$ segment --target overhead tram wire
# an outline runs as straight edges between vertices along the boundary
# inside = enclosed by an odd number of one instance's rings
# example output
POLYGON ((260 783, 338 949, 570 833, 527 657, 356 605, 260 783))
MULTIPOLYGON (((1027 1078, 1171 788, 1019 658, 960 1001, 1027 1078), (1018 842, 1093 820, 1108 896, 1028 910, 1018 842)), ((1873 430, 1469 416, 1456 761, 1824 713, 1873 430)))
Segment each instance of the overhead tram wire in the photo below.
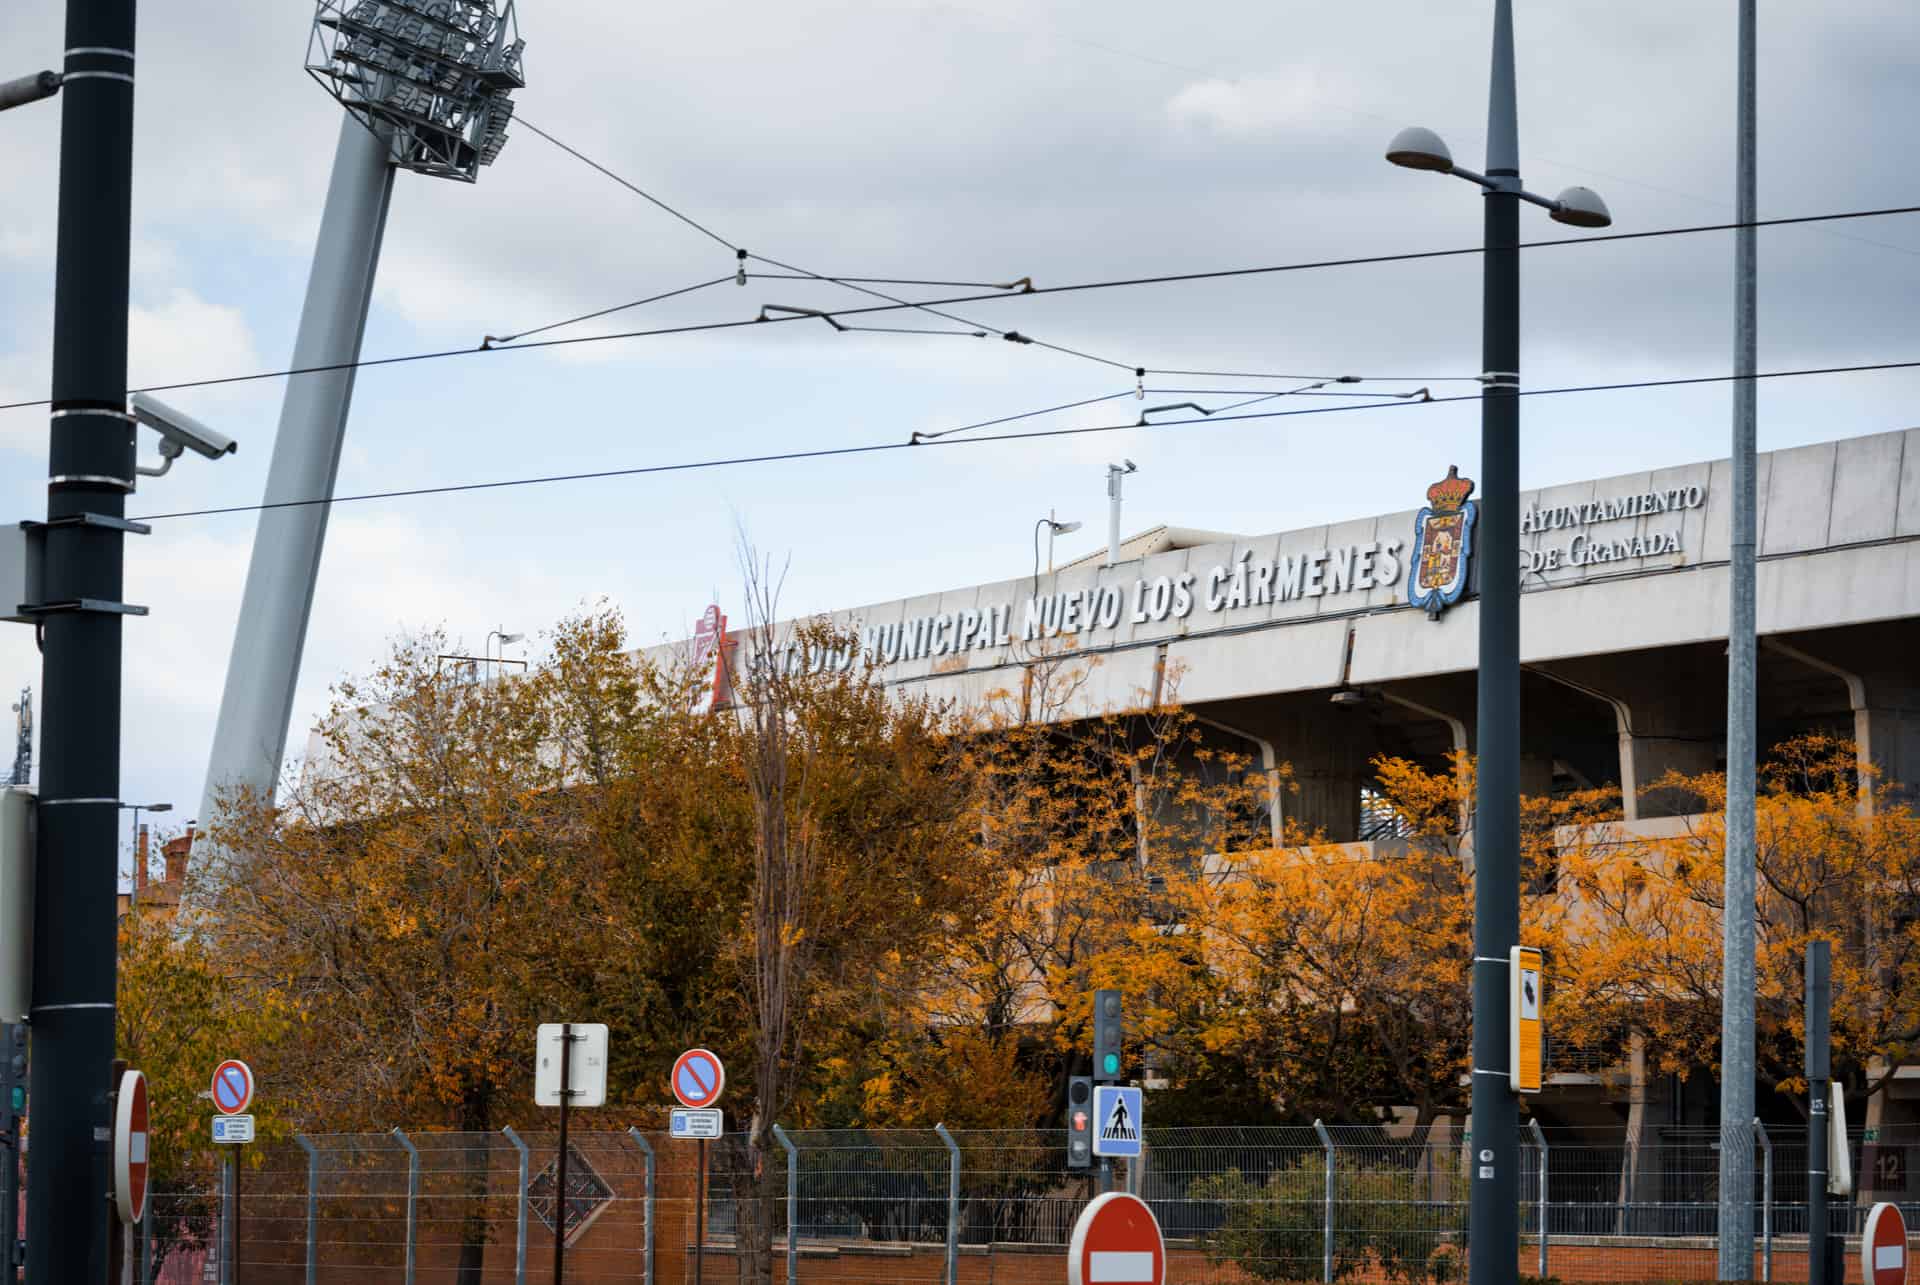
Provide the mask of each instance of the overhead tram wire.
MULTIPOLYGON (((639 197, 734 252, 742 264, 749 258, 796 275, 800 278, 839 286, 902 306, 915 308, 967 327, 969 331, 984 329, 1002 338, 1032 344, 1084 360, 1127 370, 1138 369, 1138 363, 1124 363, 1053 343, 1029 339, 1015 331, 1002 330, 873 289, 866 282, 877 282, 881 279, 833 277, 749 251, 717 233, 616 172, 520 116, 516 119, 542 138, 639 197)), ((1035 293, 1030 276, 1005 285, 987 284, 989 289, 1035 293)), ((734 279, 745 285, 744 271, 734 279)), ((920 333, 896 329, 889 333, 920 333)))
MULTIPOLYGON (((1484 254, 1483 245, 1464 248, 1309 261, 1233 269, 1103 280, 1037 287, 1017 295, 999 294, 959 296, 900 305, 886 304, 828 311, 816 315, 839 318, 874 315, 914 308, 982 302, 997 299, 1115 289, 1455 257, 1484 254)), ((466 347, 153 385, 126 391, 151 393, 290 377, 296 375, 378 367, 490 353, 516 352, 582 344, 734 330, 813 317, 759 319, 751 318, 539 341, 488 349, 466 347)), ((1542 249, 1736 230, 1743 227, 1767 228, 1920 213, 1918 205, 1729 223, 1687 226, 1617 234, 1602 234, 1519 243, 1519 249, 1542 249)), ((1262 373, 1178 371, 1150 368, 1147 373, 1230 378, 1321 378, 1314 375, 1275 375, 1262 373)), ((1478 376, 1368 376, 1378 382, 1436 382, 1478 380, 1478 376)), ((50 405, 49 398, 0 403, 0 411, 50 405)))
POLYGON ((730 274, 703 282, 602 309, 511 334, 498 336, 489 334, 484 337, 481 350, 491 350, 493 345, 508 345, 526 337, 547 332, 645 305, 692 293, 718 285, 732 282, 735 278, 730 274))
POLYGON ((741 248, 677 209, 656 197, 532 123, 524 114, 515 113, 515 124, 523 126, 550 143, 678 220, 731 251, 738 253, 741 248))
MULTIPOLYGON (((139 515, 137 520, 146 522, 258 512, 271 509, 419 497, 572 482, 697 471, 715 468, 860 456, 931 447, 1022 441, 1136 430, 1333 414, 1358 411, 1479 402, 1480 393, 1412 401, 1402 395, 1367 404, 1345 404, 1143 423, 1121 423, 1070 428, 1042 429, 933 441, 911 439, 593 471, 412 488, 360 494, 139 515)), ((1760 372, 1751 376, 1716 375, 1520 390, 1518 397, 1542 397, 1727 383, 1740 378, 1773 379, 1920 369, 1920 360, 1760 372)))

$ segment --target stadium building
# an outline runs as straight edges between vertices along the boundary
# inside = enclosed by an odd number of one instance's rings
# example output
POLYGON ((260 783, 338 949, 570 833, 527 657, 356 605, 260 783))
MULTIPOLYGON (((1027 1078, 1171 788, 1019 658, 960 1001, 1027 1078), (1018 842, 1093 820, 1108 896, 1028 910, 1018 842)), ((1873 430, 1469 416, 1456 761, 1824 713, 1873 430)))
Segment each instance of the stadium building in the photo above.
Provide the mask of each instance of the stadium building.
MULTIPOLYGON (((1029 670, 1066 650, 1095 663, 1054 718, 1071 719, 1175 696, 1210 730, 1266 764, 1290 763, 1296 788, 1273 794, 1271 807, 1335 843, 1385 843, 1370 764, 1383 753, 1441 767, 1449 750, 1475 747, 1475 506, 1470 483, 1440 459, 1434 486, 1388 513, 1273 534, 1243 535, 1160 527, 1126 540, 1114 565, 1102 554, 1055 570, 832 613, 890 687, 972 705, 1022 692, 1029 670)), ((1621 787, 1627 834, 1656 837, 1686 822, 1644 787, 1672 769, 1692 774, 1725 767, 1730 476, 1726 459, 1546 487, 1522 493, 1523 789, 1531 795, 1604 784, 1621 787)), ((1920 778, 1920 428, 1778 451, 1759 457, 1758 713, 1761 750, 1812 729, 1848 735, 1896 786, 1920 778)), ((1643 1059, 1625 1045, 1584 1058, 1557 1057, 1540 1109, 1561 1123, 1645 1127, 1709 1123, 1718 1096, 1708 1076, 1649 1082, 1643 1059)), ((1920 1121, 1920 1079, 1899 1078, 1865 1105, 1867 1126, 1920 1121)), ((774 664, 852 667, 855 651, 815 652, 786 640, 774 664)), ((694 646, 712 655, 740 645, 712 610, 694 646)))

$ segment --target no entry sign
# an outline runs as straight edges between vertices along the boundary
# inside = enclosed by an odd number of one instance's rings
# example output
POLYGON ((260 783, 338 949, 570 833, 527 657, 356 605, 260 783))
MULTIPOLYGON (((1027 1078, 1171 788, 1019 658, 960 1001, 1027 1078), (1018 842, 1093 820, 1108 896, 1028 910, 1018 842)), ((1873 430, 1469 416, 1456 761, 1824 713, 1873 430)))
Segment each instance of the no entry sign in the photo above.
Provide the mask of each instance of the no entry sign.
POLYGON ((217 1112, 226 1115, 244 1114, 252 1101, 255 1089, 254 1078, 247 1064, 236 1059, 229 1059, 219 1064, 214 1074, 212 1086, 212 1099, 217 1112))
POLYGON ((1907 1278, 1907 1231, 1901 1211, 1893 1203, 1878 1203, 1871 1209, 1861 1241, 1862 1279, 1869 1285, 1903 1285, 1907 1278))
POLYGON ((685 1051, 675 1062, 671 1075, 671 1089, 678 1101, 687 1108, 699 1109, 713 1106, 720 1098, 725 1082, 725 1074, 720 1058, 702 1047, 685 1051))
POLYGON ((148 1182, 149 1106, 145 1077, 140 1071, 128 1070, 123 1075, 118 1089, 114 1137, 114 1195, 119 1216, 123 1223, 134 1224, 141 1220, 146 1203, 148 1182))
POLYGON ((1068 1285, 1163 1285, 1165 1278, 1165 1247, 1156 1218, 1146 1203, 1128 1193, 1108 1192, 1093 1199, 1076 1222, 1069 1248, 1068 1285))

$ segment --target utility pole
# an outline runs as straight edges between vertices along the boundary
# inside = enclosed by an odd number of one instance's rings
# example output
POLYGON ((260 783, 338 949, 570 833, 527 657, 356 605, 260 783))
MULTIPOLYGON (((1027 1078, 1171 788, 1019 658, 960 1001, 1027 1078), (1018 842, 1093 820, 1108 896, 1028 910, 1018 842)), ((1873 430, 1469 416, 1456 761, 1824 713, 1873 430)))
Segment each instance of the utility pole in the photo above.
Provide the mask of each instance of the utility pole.
POLYGON ((43 634, 43 724, 37 847, 31 1078, 33 1157, 29 1175, 27 1280, 49 1284, 104 1285, 108 1268, 115 1005, 122 621, 141 610, 123 605, 124 536, 145 529, 125 521, 125 496, 133 490, 135 425, 125 406, 134 89, 135 0, 68 0, 64 60, 47 531, 45 535, 45 602, 35 605, 43 634))
POLYGON ((1731 464, 1733 491, 1730 537, 1726 811, 1725 815, 1721 1083, 1717 1278, 1724 1282, 1753 1277, 1751 1121, 1755 1114, 1755 850, 1757 621, 1756 616, 1757 288, 1756 205, 1756 0, 1738 0, 1737 188, 1735 256, 1735 333, 1731 464))
POLYGON ((1477 711, 1478 771, 1473 837, 1475 902, 1472 983, 1471 1143, 1475 1153, 1468 1219, 1476 1252, 1469 1256, 1470 1285, 1500 1285, 1513 1279, 1518 1248, 1518 1111, 1509 1068, 1509 954, 1519 941, 1520 587, 1518 575, 1520 379, 1519 157, 1511 0, 1496 5, 1490 86, 1486 188, 1484 192, 1483 371, 1480 528, 1486 554, 1479 558, 1477 711))

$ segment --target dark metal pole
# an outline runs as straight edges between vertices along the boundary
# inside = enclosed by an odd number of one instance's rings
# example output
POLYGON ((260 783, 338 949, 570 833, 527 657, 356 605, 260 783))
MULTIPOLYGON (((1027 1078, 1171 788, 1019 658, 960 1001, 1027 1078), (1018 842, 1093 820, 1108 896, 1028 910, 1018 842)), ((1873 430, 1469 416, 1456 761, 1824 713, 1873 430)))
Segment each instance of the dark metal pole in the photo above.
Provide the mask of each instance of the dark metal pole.
POLYGON ((1841 1285, 1840 1281, 1829 1281, 1828 1262, 1829 1217, 1827 1203, 1828 1188, 1830 1051, 1830 944, 1824 940, 1808 942, 1805 964, 1805 1070, 1809 1093, 1808 1178, 1809 1258, 1809 1285, 1841 1285))
POLYGON ((562 1024, 562 1036, 559 1135, 556 1172, 553 1285, 562 1285, 567 1215, 568 1120, 571 1091, 571 1024, 562 1024))
POLYGON ((28 1280, 93 1285, 106 1279, 112 1122, 109 1076, 114 1053, 123 565, 125 497, 134 477, 134 428, 125 408, 134 89, 135 0, 68 0, 64 67, 44 604, 36 604, 42 626, 44 711, 36 872, 32 1067, 33 1161, 29 1171, 28 1280))
POLYGON ((1488 175, 1493 185, 1485 194, 1481 475, 1477 693, 1478 771, 1473 840, 1475 878, 1471 1122, 1474 1159, 1470 1201, 1470 1285, 1511 1285, 1518 1270, 1518 1111, 1509 1069, 1509 959, 1519 931, 1520 606, 1519 589, 1520 262, 1518 249, 1519 177, 1510 1, 1498 0, 1490 91, 1488 175))
POLYGON ((233 1181, 233 1266, 232 1277, 233 1285, 242 1285, 242 1176, 243 1172, 242 1155, 244 1143, 232 1147, 233 1181))
POLYGON ((703 1136, 698 1143, 698 1186, 696 1194, 695 1285, 703 1285, 703 1268, 705 1225, 705 1211, 707 1176, 707 1141, 703 1136))

